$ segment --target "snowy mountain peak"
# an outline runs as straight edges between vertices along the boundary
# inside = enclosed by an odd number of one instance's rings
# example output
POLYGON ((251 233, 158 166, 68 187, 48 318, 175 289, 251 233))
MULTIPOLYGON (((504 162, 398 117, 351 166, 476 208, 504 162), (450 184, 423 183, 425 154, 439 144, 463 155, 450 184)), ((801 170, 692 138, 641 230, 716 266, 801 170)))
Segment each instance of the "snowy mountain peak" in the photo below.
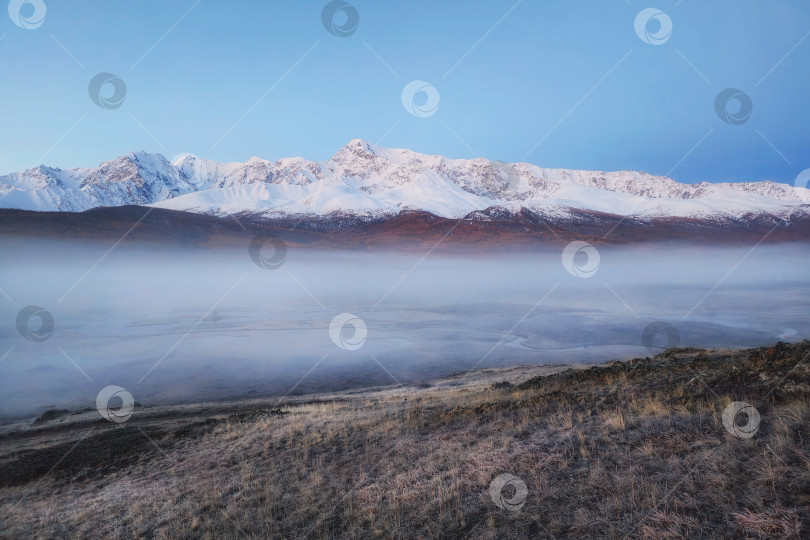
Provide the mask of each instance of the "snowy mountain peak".
POLYGON ((325 162, 314 162, 298 157, 269 161, 255 156, 242 163, 220 163, 189 154, 178 155, 170 162, 160 154, 135 152, 104 162, 97 167, 65 170, 43 166, 0 177, 0 207, 36 210, 80 211, 99 206, 144 205, 219 215, 248 213, 271 217, 297 215, 318 217, 336 213, 361 217, 395 215, 404 210, 426 211, 443 217, 487 216, 487 208, 514 214, 525 208, 550 218, 585 211, 644 217, 665 216, 699 218, 739 219, 752 215, 772 214, 784 218, 795 212, 808 212, 808 190, 771 182, 681 184, 669 178, 633 171, 607 172, 541 168, 531 164, 471 159, 453 159, 401 149, 388 149, 354 138, 325 162))
POLYGON ((371 144, 359 138, 356 138, 349 141, 343 148, 355 148, 362 149, 371 150, 371 144))
POLYGON ((360 139, 353 139, 334 154, 330 160, 335 163, 341 163, 353 161, 360 161, 364 162, 373 161, 380 158, 385 159, 386 157, 382 149, 360 139))
POLYGON ((174 157, 170 162, 174 166, 181 169, 184 165, 193 164, 197 161, 201 159, 197 156, 193 154, 187 153, 181 153, 174 157))

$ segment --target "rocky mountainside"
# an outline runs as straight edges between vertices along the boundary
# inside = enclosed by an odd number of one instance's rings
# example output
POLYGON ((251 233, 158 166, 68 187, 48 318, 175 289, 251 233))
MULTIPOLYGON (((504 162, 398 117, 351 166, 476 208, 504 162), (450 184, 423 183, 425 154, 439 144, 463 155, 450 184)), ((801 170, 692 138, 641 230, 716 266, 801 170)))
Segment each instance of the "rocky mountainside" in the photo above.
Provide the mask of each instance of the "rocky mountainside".
POLYGON ((355 138, 326 162, 314 162, 299 158, 287 158, 273 162, 254 157, 243 163, 220 163, 185 154, 170 163, 163 155, 136 152, 113 159, 93 168, 61 169, 43 166, 0 177, 0 208, 76 212, 98 207, 137 205, 221 216, 248 215, 258 219, 302 218, 358 221, 386 219, 407 211, 427 212, 440 217, 484 220, 519 214, 523 208, 550 220, 566 220, 585 213, 631 216, 638 219, 684 218, 732 222, 768 216, 784 219, 810 213, 810 190, 772 182, 682 184, 668 178, 635 171, 609 172, 547 169, 524 163, 513 164, 479 158, 467 160, 420 154, 406 149, 386 149, 355 138))

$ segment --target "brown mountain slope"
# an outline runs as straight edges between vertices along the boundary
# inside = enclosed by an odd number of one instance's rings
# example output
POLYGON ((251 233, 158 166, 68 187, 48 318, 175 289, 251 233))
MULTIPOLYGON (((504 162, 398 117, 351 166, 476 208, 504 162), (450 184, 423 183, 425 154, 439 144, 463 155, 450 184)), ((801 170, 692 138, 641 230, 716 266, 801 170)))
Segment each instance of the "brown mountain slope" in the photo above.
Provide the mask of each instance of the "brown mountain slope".
POLYGON ((388 248, 401 249, 429 248, 441 241, 440 250, 498 250, 517 246, 522 247, 561 245, 575 239, 600 244, 622 244, 656 241, 684 241, 721 244, 747 244, 759 242, 807 241, 810 237, 810 217, 781 222, 771 217, 749 217, 744 220, 720 222, 706 220, 665 218, 642 221, 610 214, 574 212, 567 219, 550 222, 544 217, 524 209, 517 216, 493 209, 474 213, 461 220, 443 218, 424 212, 403 212, 394 218, 365 221, 354 217, 336 215, 313 220, 290 218, 267 220, 255 216, 219 217, 176 211, 133 206, 94 209, 79 213, 0 210, 0 236, 90 240, 96 239, 117 240, 126 234, 129 241, 149 242, 195 246, 220 246, 243 241, 259 233, 269 233, 283 238, 288 244, 327 248, 366 249, 388 248))

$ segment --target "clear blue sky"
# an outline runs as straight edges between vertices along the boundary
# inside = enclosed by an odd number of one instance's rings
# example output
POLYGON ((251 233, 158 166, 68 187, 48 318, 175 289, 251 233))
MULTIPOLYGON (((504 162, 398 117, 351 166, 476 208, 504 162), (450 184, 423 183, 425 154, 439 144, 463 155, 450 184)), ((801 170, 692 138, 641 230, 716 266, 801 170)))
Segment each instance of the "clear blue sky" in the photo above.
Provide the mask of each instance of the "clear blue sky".
MULTIPOLYGON (((184 151, 220 161, 242 161, 254 155, 269 159, 296 156, 323 161, 352 138, 461 158, 480 156, 507 161, 525 161, 548 167, 609 170, 632 169, 670 175, 682 182, 772 179, 790 183, 810 162, 810 4, 807 0, 761 1, 636 0, 552 1, 435 1, 351 0, 360 17, 356 32, 346 38, 329 34, 320 20, 325 1, 239 1, 193 0, 121 2, 108 0, 46 1, 46 17, 38 29, 19 29, 7 15, 4 0, 0 16, 0 57, 0 174, 44 163, 60 167, 90 166, 133 150, 160 152, 170 158, 184 151), (110 111, 96 106, 88 96, 88 83, 98 72, 113 72, 127 84, 124 105, 110 111), (441 96, 436 114, 422 118, 406 112, 399 95, 406 84, 416 79, 431 83, 441 96), (722 122, 715 111, 715 96, 730 86, 749 94, 754 107, 751 118, 741 126, 722 122), (660 46, 643 42, 633 28, 637 13, 651 5, 666 13, 672 21, 672 35, 660 46)), ((33 6, 23 6, 23 16, 32 15, 33 6)), ((658 28, 653 20, 647 28, 655 35, 658 28)))

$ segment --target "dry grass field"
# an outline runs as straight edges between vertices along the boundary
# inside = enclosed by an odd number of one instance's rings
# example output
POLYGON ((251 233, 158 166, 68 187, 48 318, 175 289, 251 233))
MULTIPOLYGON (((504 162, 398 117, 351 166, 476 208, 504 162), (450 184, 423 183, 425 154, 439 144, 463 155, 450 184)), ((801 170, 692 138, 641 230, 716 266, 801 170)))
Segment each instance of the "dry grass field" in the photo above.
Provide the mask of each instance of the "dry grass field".
POLYGON ((529 367, 467 373, 420 388, 397 388, 231 404, 159 408, 140 406, 126 424, 104 422, 95 411, 59 417, 0 435, 0 527, 8 537, 179 538, 696 538, 810 538, 810 342, 733 352, 675 348, 653 358, 576 369, 529 367), (723 414, 730 402, 752 403, 762 418, 757 427, 743 415, 724 427, 723 414), (517 477, 500 494, 515 507, 494 502, 490 484, 503 473, 517 477), (752 437, 734 436, 745 425, 759 428, 752 437))

